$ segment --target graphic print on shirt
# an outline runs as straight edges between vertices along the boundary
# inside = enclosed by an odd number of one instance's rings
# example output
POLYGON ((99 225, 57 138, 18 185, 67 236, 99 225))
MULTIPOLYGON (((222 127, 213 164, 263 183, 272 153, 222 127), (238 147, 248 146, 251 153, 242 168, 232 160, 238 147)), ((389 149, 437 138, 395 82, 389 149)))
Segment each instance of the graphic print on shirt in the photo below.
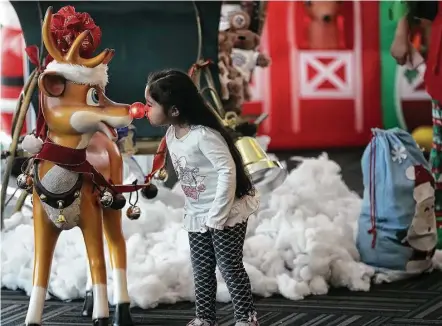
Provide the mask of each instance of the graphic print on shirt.
POLYGON ((178 158, 173 152, 171 155, 174 168, 177 175, 178 180, 179 180, 184 193, 186 196, 196 201, 199 199, 199 194, 205 191, 206 187, 203 182, 206 177, 207 176, 199 175, 199 167, 191 167, 187 165, 186 157, 182 156, 178 158))

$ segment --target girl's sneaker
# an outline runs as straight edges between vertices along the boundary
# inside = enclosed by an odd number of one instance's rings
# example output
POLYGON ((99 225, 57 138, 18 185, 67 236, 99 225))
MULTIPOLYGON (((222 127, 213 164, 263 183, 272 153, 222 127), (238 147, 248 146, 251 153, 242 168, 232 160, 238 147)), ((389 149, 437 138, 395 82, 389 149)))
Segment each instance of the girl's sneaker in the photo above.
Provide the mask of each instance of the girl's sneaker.
POLYGON ((189 326, 218 326, 218 324, 216 322, 212 323, 208 321, 197 318, 196 318, 192 320, 186 325, 189 326))

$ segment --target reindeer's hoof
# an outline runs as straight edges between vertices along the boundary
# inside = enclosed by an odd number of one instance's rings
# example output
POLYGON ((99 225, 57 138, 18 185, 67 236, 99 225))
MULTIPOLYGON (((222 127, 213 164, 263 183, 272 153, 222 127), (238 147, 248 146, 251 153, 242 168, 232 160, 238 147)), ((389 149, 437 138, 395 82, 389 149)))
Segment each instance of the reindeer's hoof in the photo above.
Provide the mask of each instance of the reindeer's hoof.
POLYGON ((105 317, 107 318, 102 318, 94 319, 93 322, 93 326, 108 326, 109 324, 109 318, 105 317))
POLYGON ((93 308, 93 294, 92 290, 88 290, 87 292, 86 290, 86 294, 82 311, 82 316, 87 316, 91 317, 92 316, 93 308))
POLYGON ((27 323, 29 324, 25 324, 25 326, 42 326, 40 324, 32 323, 27 323))
POLYGON ((113 321, 113 326, 133 326, 134 324, 132 320, 132 319, 130 311, 130 304, 128 303, 120 303, 115 306, 115 309, 113 321))

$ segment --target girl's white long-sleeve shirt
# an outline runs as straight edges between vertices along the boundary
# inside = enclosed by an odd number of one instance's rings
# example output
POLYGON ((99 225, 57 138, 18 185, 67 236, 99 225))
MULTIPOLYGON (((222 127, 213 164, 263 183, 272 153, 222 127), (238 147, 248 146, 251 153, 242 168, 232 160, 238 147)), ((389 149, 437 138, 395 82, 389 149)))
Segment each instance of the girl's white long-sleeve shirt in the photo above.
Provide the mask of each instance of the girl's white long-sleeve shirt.
POLYGON ((251 196, 245 196, 240 199, 235 198, 236 186, 236 168, 227 144, 221 134, 213 129, 201 126, 192 126, 187 134, 181 138, 176 138, 175 129, 172 125, 167 131, 166 138, 168 150, 172 159, 173 165, 185 196, 185 204, 184 227, 188 232, 205 232, 208 228, 221 229, 227 226, 233 226, 244 221, 259 208, 259 195, 251 196))

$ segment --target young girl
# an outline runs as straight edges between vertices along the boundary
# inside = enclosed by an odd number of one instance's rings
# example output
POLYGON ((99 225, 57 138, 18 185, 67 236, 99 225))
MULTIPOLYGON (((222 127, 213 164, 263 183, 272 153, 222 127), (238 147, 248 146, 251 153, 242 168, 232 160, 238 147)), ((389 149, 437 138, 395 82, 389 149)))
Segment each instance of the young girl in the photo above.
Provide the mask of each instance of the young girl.
POLYGON ((442 0, 437 1, 407 1, 408 10, 407 15, 403 17, 398 23, 393 43, 391 47, 391 54, 398 64, 403 65, 408 62, 412 62, 412 57, 411 44, 409 39, 410 25, 416 18, 420 19, 420 23, 425 27, 431 27, 430 39, 424 79, 427 92, 431 96, 433 105, 432 111, 433 127, 433 143, 430 157, 430 161, 432 168, 432 172, 435 179, 435 211, 438 228, 438 249, 442 249, 442 50, 442 0))
POLYGON ((243 264, 243 249, 248 217, 258 209, 259 201, 251 181, 244 169, 241 156, 228 132, 214 114, 207 106, 194 83, 187 74, 173 69, 152 74, 149 78, 145 94, 149 109, 148 116, 151 125, 170 125, 166 134, 167 147, 186 199, 185 204, 184 227, 189 233, 191 259, 194 275, 196 303, 196 317, 187 326, 216 326, 216 301, 217 283, 215 271, 217 264, 225 281, 233 303, 236 326, 258 325, 249 279, 243 264))

